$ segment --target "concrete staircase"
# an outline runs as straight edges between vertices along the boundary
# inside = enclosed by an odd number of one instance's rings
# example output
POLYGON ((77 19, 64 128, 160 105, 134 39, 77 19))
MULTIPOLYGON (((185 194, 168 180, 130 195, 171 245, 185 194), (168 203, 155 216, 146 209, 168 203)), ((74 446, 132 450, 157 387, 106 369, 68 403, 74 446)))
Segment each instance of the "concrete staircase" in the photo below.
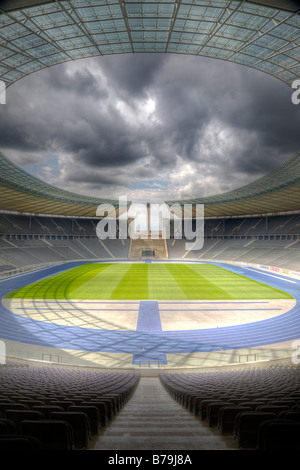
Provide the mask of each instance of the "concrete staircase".
POLYGON ((130 400, 107 427, 103 431, 92 446, 91 450, 112 450, 116 451, 137 450, 234 450, 233 438, 220 436, 215 429, 211 428, 173 399, 163 387, 158 377, 141 377, 138 387, 130 400))

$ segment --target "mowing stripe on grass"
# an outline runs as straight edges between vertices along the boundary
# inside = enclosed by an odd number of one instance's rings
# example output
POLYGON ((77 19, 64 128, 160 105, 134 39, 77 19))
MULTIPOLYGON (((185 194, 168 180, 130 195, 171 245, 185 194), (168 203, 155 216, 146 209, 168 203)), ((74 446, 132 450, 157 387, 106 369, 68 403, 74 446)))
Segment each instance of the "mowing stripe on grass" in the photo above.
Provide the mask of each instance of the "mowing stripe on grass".
POLYGON ((174 276, 171 275, 167 264, 151 264, 148 271, 148 299, 159 300, 181 299, 185 299, 187 298, 179 283, 177 281, 174 276))
MULTIPOLYGON (((180 265, 167 265, 169 273, 173 276, 177 283, 181 288, 185 295, 186 299, 212 299, 210 298, 219 299, 229 299, 227 292, 222 289, 215 280, 218 277, 214 275, 214 270, 209 269, 199 270, 198 271, 189 266, 185 266, 183 271, 180 265)), ((174 297, 175 299, 179 299, 178 297, 174 297)))
POLYGON ((181 264, 109 263, 83 265, 54 276, 29 285, 8 294, 8 298, 37 299, 67 299, 98 300, 218 300, 282 299, 291 298, 287 293, 223 268, 213 265, 193 264, 185 265, 181 264))
POLYGON ((110 264, 86 264, 66 271, 64 272, 34 283, 27 285, 15 291, 10 292, 6 297, 11 298, 38 299, 68 299, 72 298, 72 293, 83 284, 87 283, 95 276, 99 273, 99 270, 104 271, 110 264))
POLYGON ((93 277, 80 285, 76 289, 72 290, 72 299, 95 300, 99 299, 106 300, 114 299, 113 294, 115 290, 120 284, 130 268, 130 265, 124 263, 119 265, 117 270, 115 264, 106 264, 106 269, 99 269, 93 277))
POLYGON ((130 264, 128 270, 122 278, 114 290, 111 295, 112 300, 116 299, 120 300, 125 299, 144 300, 148 299, 148 268, 149 264, 130 264))
POLYGON ((200 272, 206 279, 211 281, 214 286, 209 298, 214 299, 226 300, 227 299, 239 300, 258 299, 285 299, 292 298, 292 296, 285 292, 255 280, 249 278, 240 274, 235 273, 222 267, 207 264, 209 265, 190 265, 192 269, 198 276, 200 272), (222 291, 221 298, 219 295, 218 290, 222 291), (223 286, 221 290, 219 286, 223 286))

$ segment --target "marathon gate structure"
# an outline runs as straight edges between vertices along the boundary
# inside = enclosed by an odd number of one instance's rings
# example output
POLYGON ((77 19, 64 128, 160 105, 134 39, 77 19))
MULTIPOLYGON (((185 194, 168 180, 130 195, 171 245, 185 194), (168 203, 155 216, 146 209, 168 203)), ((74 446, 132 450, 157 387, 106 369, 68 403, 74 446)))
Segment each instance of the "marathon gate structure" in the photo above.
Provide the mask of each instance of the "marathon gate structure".
POLYGON ((203 204, 197 204, 195 208, 190 204, 167 206, 164 204, 152 204, 146 203, 132 204, 126 213, 126 208, 128 205, 126 197, 119 198, 119 222, 117 230, 117 214, 114 206, 107 204, 102 204, 97 208, 96 215, 103 218, 97 223, 96 233, 100 240, 111 239, 125 239, 129 238, 134 239, 171 239, 169 238, 192 240, 186 243, 186 250, 199 250, 203 247, 204 239, 204 208, 203 204), (171 216, 173 220, 173 235, 170 226, 171 216))

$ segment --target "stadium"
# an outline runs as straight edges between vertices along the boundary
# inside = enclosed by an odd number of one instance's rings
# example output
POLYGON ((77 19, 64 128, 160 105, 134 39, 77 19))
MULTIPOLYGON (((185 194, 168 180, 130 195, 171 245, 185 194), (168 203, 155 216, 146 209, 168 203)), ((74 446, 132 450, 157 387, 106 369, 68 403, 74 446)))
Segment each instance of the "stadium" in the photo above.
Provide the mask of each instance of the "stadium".
MULTIPOLYGON (((166 200, 158 215, 157 206, 150 203, 138 208, 130 201, 85 196, 56 187, 24 171, 0 151, 0 281, 1 295, 0 358, 0 449, 94 450, 111 451, 145 450, 194 451, 203 450, 298 450, 300 392, 298 351, 300 342, 300 206, 300 152, 279 167, 253 182, 221 194, 190 199, 166 200)), ((291 87, 300 76, 299 33, 299 10, 297 2, 273 0, 240 1, 148 2, 14 0, 2 2, 0 10, 1 61, 0 78, 7 88, 33 73, 60 63, 97 56, 151 52, 198 55, 240 64, 269 74, 291 87)))

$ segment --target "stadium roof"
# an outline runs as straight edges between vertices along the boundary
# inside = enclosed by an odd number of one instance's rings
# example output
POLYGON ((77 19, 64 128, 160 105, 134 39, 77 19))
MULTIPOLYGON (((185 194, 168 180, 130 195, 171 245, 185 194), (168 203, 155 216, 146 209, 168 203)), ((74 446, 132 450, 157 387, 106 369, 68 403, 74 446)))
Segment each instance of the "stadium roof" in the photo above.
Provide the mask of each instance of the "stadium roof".
MULTIPOLYGON (((68 0, 60 1, 38 0, 2 0, 0 8, 0 79, 8 86, 25 76, 49 66, 81 58, 114 54, 148 52, 190 54, 220 59, 244 65, 270 74, 289 85, 300 76, 300 11, 298 0, 146 0, 142 1, 126 0, 68 0)), ((169 204, 204 203, 206 216, 226 216, 294 211, 299 210, 300 192, 300 153, 287 164, 263 178, 242 188, 221 195, 186 201, 169 201, 169 204)), ((71 193, 54 187, 30 175, 13 164, 0 153, 0 206, 2 210, 72 216, 95 216, 99 204, 108 203, 116 207, 117 201, 98 199, 71 193)))
POLYGON ((85 217, 96 217, 97 209, 99 205, 106 204, 112 206, 118 215, 118 209, 119 201, 94 198, 80 195, 69 192, 50 185, 31 175, 15 165, 10 161, 0 152, 0 206, 1 210, 24 213, 72 216, 85 217))
MULTIPOLYGON (((171 206, 175 204, 182 206, 186 204, 204 204, 204 211, 205 217, 219 217, 287 212, 300 211, 300 152, 278 169, 252 183, 232 191, 218 195, 198 199, 166 201, 167 205, 171 206)), ((12 163, 0 152, 0 209, 13 212, 82 217, 96 217, 97 207, 101 204, 108 204, 116 210, 116 215, 119 215, 118 206, 120 201, 93 198, 72 193, 52 186, 29 174, 12 163)))
POLYGON ((176 204, 182 207, 185 204, 203 204, 205 217, 235 216, 240 215, 267 214, 296 211, 300 211, 300 152, 278 169, 274 170, 269 174, 249 184, 237 189, 218 195, 196 199, 177 201, 165 201, 170 206, 176 204))
POLYGON ((299 4, 297 0, 149 0, 142 1, 128 0, 68 0, 60 1, 38 0, 2 0, 0 7, 0 78, 7 86, 29 74, 49 66, 86 57, 125 53, 155 52, 163 53, 192 54, 230 61, 260 70, 276 77, 289 85, 300 76, 299 4))

